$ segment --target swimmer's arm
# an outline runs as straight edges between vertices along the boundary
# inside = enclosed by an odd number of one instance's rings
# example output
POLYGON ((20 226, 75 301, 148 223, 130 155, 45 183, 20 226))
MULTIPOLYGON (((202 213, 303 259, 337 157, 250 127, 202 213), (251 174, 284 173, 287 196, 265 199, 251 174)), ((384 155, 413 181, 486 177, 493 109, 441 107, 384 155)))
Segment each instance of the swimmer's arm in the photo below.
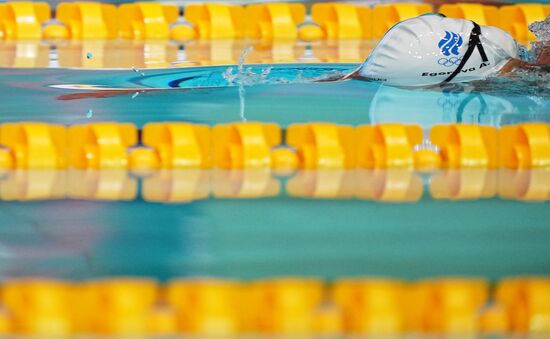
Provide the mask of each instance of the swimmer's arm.
POLYGON ((322 79, 315 81, 318 82, 332 82, 345 81, 353 79, 359 79, 359 81, 361 77, 359 74, 360 67, 352 72, 344 75, 340 75, 329 78, 322 79))
POLYGON ((504 76, 512 73, 518 69, 528 69, 533 65, 523 61, 516 59, 512 58, 514 59, 511 59, 500 69, 499 74, 500 76, 504 76))
POLYGON ((544 42, 541 47, 537 48, 536 64, 532 64, 527 62, 516 59, 512 59, 507 62, 499 72, 499 75, 506 75, 510 74, 519 69, 526 70, 537 71, 550 72, 550 44, 544 42))
POLYGON ((532 64, 521 60, 515 59, 511 59, 501 68, 498 74, 500 76, 504 76, 513 74, 516 70, 522 70, 539 71, 550 72, 550 64, 542 64, 540 63, 536 64, 532 64))
POLYGON ((548 43, 543 43, 543 45, 538 53, 536 61, 538 65, 550 66, 550 44, 548 43))

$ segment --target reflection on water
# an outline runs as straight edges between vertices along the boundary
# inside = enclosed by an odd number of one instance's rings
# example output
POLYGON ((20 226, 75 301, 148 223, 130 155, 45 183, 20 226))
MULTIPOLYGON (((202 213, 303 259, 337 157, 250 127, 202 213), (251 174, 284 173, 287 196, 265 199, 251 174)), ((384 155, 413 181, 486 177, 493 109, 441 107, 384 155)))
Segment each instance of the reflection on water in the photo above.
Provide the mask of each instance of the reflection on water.
POLYGON ((450 88, 426 90, 398 88, 390 86, 380 86, 374 96, 370 108, 370 122, 375 123, 394 122, 419 124, 428 129, 437 124, 448 123, 469 123, 496 126, 500 126, 529 121, 550 121, 550 73, 546 75, 538 81, 532 82, 529 77, 537 77, 531 73, 529 76, 504 79, 495 78, 477 82, 469 85, 454 85, 450 88))
POLYGON ((182 43, 166 40, 83 40, 55 41, 51 42, 38 40, 39 41, 0 41, 0 67, 53 67, 94 69, 109 68, 116 69, 136 67, 142 69, 151 69, 208 65, 229 65, 237 63, 240 55, 245 47, 252 45, 255 49, 249 54, 248 62, 252 64, 273 63, 344 62, 359 63, 367 58, 377 41, 353 41, 355 40, 305 42, 290 40, 276 41, 234 40, 193 40, 182 43))
MULTIPOLYGON (((1 70, 0 85, 0 121, 20 121, 31 120, 71 124, 95 121, 115 120, 134 123, 141 127, 145 122, 164 121, 185 121, 215 124, 240 120, 241 106, 238 87, 162 89, 171 84, 191 87, 228 84, 223 77, 226 66, 205 68, 201 67, 178 70, 160 70, 140 76, 131 71, 89 71, 44 69, 40 70, 1 70), (65 85, 78 83, 90 85, 81 89, 51 88, 50 85, 65 85), (93 110, 93 117, 89 120, 85 113, 93 110), (118 91, 106 91, 105 87, 121 89, 118 91)), ((473 122, 497 126, 528 121, 550 121, 550 97, 546 95, 530 95, 528 87, 509 81, 486 91, 476 83, 474 87, 459 87, 453 91, 429 89, 406 89, 359 81, 347 81, 332 83, 307 83, 246 86, 246 118, 250 121, 275 122, 284 127, 292 123, 312 121, 323 121, 354 125, 377 122, 417 123, 427 128, 436 123, 473 122)), ((309 65, 273 65, 269 73, 269 79, 294 79, 300 74, 306 79, 333 72, 345 73, 353 69, 354 65, 313 64, 309 65)), ((261 74, 266 66, 251 66, 254 73, 261 74)))
POLYGON ((205 171, 181 170, 134 174, 123 171, 17 171, 4 174, 0 185, 0 275, 5 278, 17 276, 38 275, 75 279, 112 275, 140 275, 163 279, 175 276, 208 275, 242 278, 254 278, 279 275, 312 275, 328 278, 356 275, 384 275, 403 278, 414 278, 438 275, 478 275, 490 278, 519 274, 542 274, 548 272, 550 230, 548 226, 549 211, 545 202, 550 198, 550 171, 531 171, 449 170, 426 174, 403 170, 312 171, 298 172, 291 176, 279 176, 269 171, 205 171), (540 203, 527 203, 516 200, 535 201, 540 203))
MULTIPOLYGON (((131 71, 87 71, 46 69, 22 70, 0 70, 0 99, 3 103, 0 107, 0 121, 20 121, 31 120, 72 124, 93 121, 115 120, 133 122, 140 126, 147 122, 176 120, 181 121, 204 122, 211 124, 239 120, 240 107, 237 88, 218 88, 194 90, 174 90, 154 92, 146 92, 143 88, 154 86, 157 78, 168 77, 173 74, 172 79, 181 78, 181 71, 165 70, 157 72, 156 76, 137 76, 131 71), (49 88, 50 84, 83 83, 108 86, 119 85, 133 89, 115 96, 108 92, 91 90, 86 91, 49 88), (93 119, 86 119, 85 114, 90 108, 93 112, 93 119)), ((358 106, 356 101, 371 92, 370 86, 357 88, 350 90, 341 88, 339 96, 328 95, 335 92, 335 87, 320 84, 295 86, 291 85, 256 86, 247 88, 247 120, 268 121, 277 121, 285 125, 292 122, 319 120, 353 123, 367 122, 368 117, 364 105, 358 106), (310 100, 318 102, 319 106, 310 104, 310 100)), ((347 69, 351 66, 328 66, 329 69, 347 69)), ((193 69, 190 76, 200 75, 200 69, 193 69)), ((222 81, 222 72, 216 73, 222 81)), ((218 69, 225 70, 225 66, 218 69)))
MULTIPOLYGON (((498 126, 503 125, 503 116, 512 115, 518 115, 528 121, 528 111, 522 111, 504 96, 495 96, 471 90, 447 91, 424 91, 398 88, 389 86, 380 86, 374 96, 370 106, 370 122, 375 123, 402 123, 421 124, 426 130, 436 124, 449 123, 471 123, 498 126)), ((524 104, 530 109, 537 104, 524 97, 524 104)), ((543 111, 544 107, 540 107, 540 111, 543 111)))
MULTIPOLYGON (((163 279, 183 275, 211 275, 246 278, 280 275, 316 275, 329 278, 351 275, 383 275, 412 278, 440 275, 479 275, 491 278, 519 274, 541 274, 549 272, 549 211, 545 203, 527 203, 523 201, 548 201, 550 188, 547 171, 444 171, 424 174, 407 171, 300 171, 287 178, 268 171, 159 171, 146 175, 115 171, 9 172, 0 181, 0 274, 3 278, 33 274, 75 279, 111 275, 145 275, 163 279)), ((143 70, 139 63, 132 64, 145 73, 144 77, 130 70, 0 69, 0 122, 41 121, 68 124, 113 120, 141 125, 148 122, 169 121, 203 122, 211 125, 239 120, 240 104, 237 87, 165 89, 171 84, 191 87, 227 83, 222 74, 228 67, 143 70), (89 84, 87 89, 51 88, 60 84, 89 84), (125 89, 119 92, 104 91, 101 86, 125 89)), ((535 95, 520 82, 485 83, 453 91, 400 89, 359 81, 338 83, 265 84, 246 88, 246 118, 252 121, 275 122, 284 127, 296 122, 323 121, 352 125, 391 121, 422 124, 426 128, 436 123, 469 122, 499 125, 538 120, 548 121, 550 98, 537 82, 535 95)), ((330 72, 349 72, 355 64, 305 65, 274 65, 268 75, 273 78, 313 77, 330 72)), ((101 60, 101 53, 94 52, 90 62, 101 60)), ((266 66, 251 66, 256 74, 266 66)))
POLYGON ((170 203, 184 203, 211 198, 220 199, 253 199, 286 196, 290 198, 326 199, 356 199, 383 202, 413 202, 429 196, 433 199, 464 200, 494 198, 529 201, 550 201, 550 171, 545 169, 535 170, 525 170, 453 169, 422 173, 409 169, 308 170, 286 175, 267 169, 241 170, 198 170, 161 170, 142 172, 132 172, 124 170, 21 170, 5 172, 0 179, 0 201, 62 200, 66 199, 108 201, 132 201, 138 199, 151 202, 170 203))

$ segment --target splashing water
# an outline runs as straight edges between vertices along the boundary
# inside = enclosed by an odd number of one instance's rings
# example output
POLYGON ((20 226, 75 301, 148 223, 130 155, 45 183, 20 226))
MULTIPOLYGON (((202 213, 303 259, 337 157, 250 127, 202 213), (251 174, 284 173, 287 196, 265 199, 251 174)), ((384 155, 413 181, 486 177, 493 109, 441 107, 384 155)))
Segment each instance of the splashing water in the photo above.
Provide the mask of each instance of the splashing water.
POLYGON ((243 68, 239 71, 238 67, 236 74, 234 67, 228 67, 222 75, 223 79, 227 82, 224 86, 237 86, 241 85, 246 86, 280 84, 298 84, 318 82, 319 81, 337 78, 343 75, 344 73, 334 70, 320 75, 310 76, 312 77, 305 76, 303 70, 297 70, 290 68, 288 74, 296 72, 295 77, 290 79, 288 75, 274 76, 272 72, 274 67, 268 67, 261 69, 259 73, 255 73, 252 67, 243 68))
POLYGON ((290 78, 287 76, 273 76, 272 72, 273 67, 260 68, 258 73, 255 72, 253 67, 245 67, 244 62, 247 55, 253 50, 253 46, 249 46, 244 49, 239 58, 239 62, 236 71, 234 67, 228 67, 222 75, 223 79, 227 82, 226 86, 248 86, 270 84, 291 84, 310 83, 338 77, 344 74, 337 71, 333 71, 323 74, 309 77, 304 75, 302 70, 298 70, 294 78, 290 78))
MULTIPOLYGON (((246 122, 247 120, 245 116, 245 96, 246 92, 243 83, 238 83, 239 87, 239 95, 240 111, 240 115, 241 121, 246 122)), ((244 63, 246 56, 253 48, 252 46, 248 46, 248 47, 244 49, 240 56, 239 61, 238 70, 237 74, 241 74, 243 73, 244 63)))
POLYGON ((545 20, 541 21, 535 22, 529 25, 529 29, 536 37, 540 41, 532 42, 531 47, 531 53, 530 53, 533 57, 533 59, 542 51, 547 48, 550 41, 550 15, 545 20))
POLYGON ((543 21, 538 21, 533 23, 529 25, 529 30, 536 36, 539 41, 547 42, 550 41, 550 16, 549 16, 543 21))
POLYGON ((247 46, 242 52, 239 58, 239 62, 235 71, 234 67, 229 67, 223 72, 222 77, 227 83, 226 86, 238 86, 239 99, 240 103, 240 117, 243 122, 247 121, 245 114, 245 97, 246 91, 245 86, 261 85, 268 84, 288 84, 309 83, 341 76, 341 72, 334 71, 312 77, 303 76, 303 70, 298 70, 294 78, 270 76, 273 69, 273 67, 260 68, 257 74, 252 67, 245 67, 245 60, 247 55, 253 50, 253 46, 247 46))
POLYGON ((135 67, 130 68, 136 73, 138 73, 142 76, 144 76, 146 75, 137 68, 135 67))
POLYGON ((240 74, 243 70, 244 66, 244 62, 247 55, 253 50, 253 46, 247 46, 243 51, 240 56, 239 59, 238 70, 240 74))
POLYGON ((87 117, 85 118, 90 119, 93 117, 93 110, 91 108, 87 111, 86 116, 87 117))
POLYGON ((236 73, 234 73, 234 68, 232 67, 227 68, 225 72, 222 74, 223 78, 227 81, 228 85, 247 86, 264 83, 264 81, 271 70, 271 67, 266 68, 259 73, 254 72, 251 67, 245 69, 244 64, 246 56, 253 50, 253 46, 247 46, 242 52, 239 58, 239 64, 238 62, 236 73))
POLYGON ((246 92, 244 86, 240 85, 238 89, 239 93, 240 111, 240 115, 241 121, 246 122, 247 120, 245 116, 245 96, 246 92))

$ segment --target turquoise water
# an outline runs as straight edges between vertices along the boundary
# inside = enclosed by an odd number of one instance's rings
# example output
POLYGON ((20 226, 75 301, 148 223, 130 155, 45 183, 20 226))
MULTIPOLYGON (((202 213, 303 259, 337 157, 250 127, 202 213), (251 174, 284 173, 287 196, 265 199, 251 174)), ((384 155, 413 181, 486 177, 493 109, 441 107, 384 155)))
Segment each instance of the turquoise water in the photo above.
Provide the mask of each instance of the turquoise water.
MULTIPOLYGON (((380 275, 405 278, 417 278, 442 275, 474 275, 492 278, 518 274, 550 274, 550 210, 547 203, 528 203, 495 198, 463 201, 434 200, 426 193, 420 201, 396 204, 353 199, 311 199, 292 197, 282 192, 277 196, 259 199, 208 199, 194 202, 169 204, 146 202, 138 195, 129 201, 107 202, 65 199, 30 202, 7 201, 0 195, 0 278, 27 275, 43 275, 75 279, 112 275, 144 275, 165 279, 176 276, 199 275, 251 278, 279 275, 309 275, 330 278, 351 275, 380 275)), ((353 81, 338 83, 305 83, 305 79, 331 72, 347 72, 357 65, 311 65, 275 65, 264 84, 244 87, 244 117, 250 121, 276 122, 283 126, 298 122, 325 121, 354 125, 382 122, 420 123, 426 128, 438 123, 473 122, 497 126, 526 121, 550 121, 550 97, 547 79, 538 75, 507 80, 494 80, 445 90, 400 89, 367 82, 353 81)), ((239 86, 228 86, 222 75, 228 67, 143 71, 144 76, 131 70, 109 70, 97 71, 54 69, 0 69, 0 121, 41 121, 70 124, 110 120, 132 122, 139 126, 152 121, 188 121, 215 124, 242 120, 239 86), (72 89, 51 87, 72 84, 94 85, 85 89, 72 89)), ((253 66, 252 73, 261 74, 266 66, 253 66)), ((0 179, 0 192, 6 187, 7 177, 0 179)))
MULTIPOLYGON (((337 72, 346 73, 357 65, 339 65, 313 64, 309 65, 274 65, 267 79, 262 80, 262 85, 244 86, 247 120, 276 122, 285 127, 294 122, 325 121, 356 125, 364 123, 391 122, 418 123, 428 128, 436 123, 473 122, 497 126, 525 121, 550 121, 550 81, 547 76, 530 75, 516 79, 495 79, 471 85, 442 90, 401 89, 369 82, 353 81, 330 83, 306 83, 307 79, 337 72), (297 83, 280 83, 293 81, 299 78, 297 83)), ((240 120, 241 103, 238 85, 228 86, 223 76, 227 66, 180 69, 144 70, 145 77, 131 70, 101 71, 50 69, 5 69, 0 72, 0 98, 2 102, 0 121, 36 120, 68 124, 112 120, 132 122, 140 126, 149 121, 181 120, 214 124, 240 120), (69 86, 75 84, 88 85, 85 89, 56 88, 51 86, 69 86), (105 88, 116 89, 109 92, 105 88)), ((255 66, 251 71, 260 75, 267 66, 255 66)))
POLYGON ((547 203, 528 203, 494 198, 462 201, 434 200, 426 193, 419 201, 404 203, 386 203, 354 199, 316 199, 291 197, 283 192, 272 197, 253 199, 233 199, 213 198, 187 203, 159 203, 144 201, 139 195, 129 201, 108 202, 71 199, 28 202, 0 201, 0 277, 39 275, 76 279, 115 275, 149 276, 166 279, 176 276, 217 276, 248 279, 279 275, 298 275, 317 276, 330 279, 344 276, 367 275, 414 279, 444 275, 472 275, 494 279, 509 275, 550 273, 550 228, 548 222, 550 214, 547 203))

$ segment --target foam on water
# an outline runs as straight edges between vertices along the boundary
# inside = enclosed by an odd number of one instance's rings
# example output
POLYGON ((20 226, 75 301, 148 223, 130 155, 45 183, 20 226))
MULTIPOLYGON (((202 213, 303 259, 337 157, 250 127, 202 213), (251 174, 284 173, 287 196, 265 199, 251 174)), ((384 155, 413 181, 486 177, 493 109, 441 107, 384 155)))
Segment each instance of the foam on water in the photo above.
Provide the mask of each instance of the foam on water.
POLYGON ((535 22, 529 25, 529 30, 536 36, 539 41, 541 41, 545 42, 550 41, 550 16, 549 16, 544 20, 535 22))

